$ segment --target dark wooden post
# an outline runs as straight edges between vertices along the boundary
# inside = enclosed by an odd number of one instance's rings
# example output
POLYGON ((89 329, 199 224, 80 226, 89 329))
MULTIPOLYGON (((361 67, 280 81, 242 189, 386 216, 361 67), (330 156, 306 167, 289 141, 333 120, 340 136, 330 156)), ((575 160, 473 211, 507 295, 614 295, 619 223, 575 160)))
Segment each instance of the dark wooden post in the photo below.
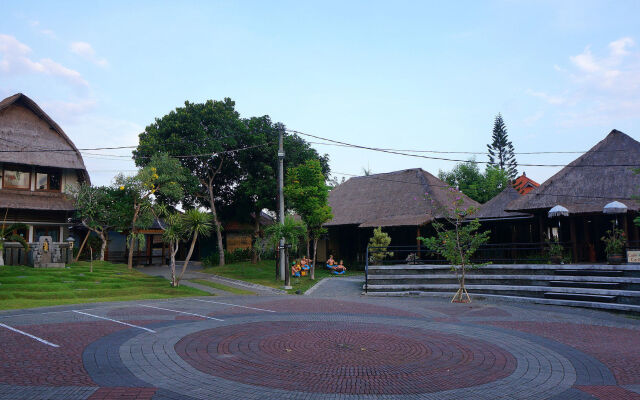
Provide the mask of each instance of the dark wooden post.
POLYGON ((575 264, 578 260, 577 241, 576 228, 575 221, 575 217, 571 217, 570 220, 570 239, 572 243, 572 260, 575 264))
POLYGON ((421 240, 419 239, 420 235, 421 237, 420 226, 417 226, 417 248, 417 258, 420 259, 421 257, 421 240))

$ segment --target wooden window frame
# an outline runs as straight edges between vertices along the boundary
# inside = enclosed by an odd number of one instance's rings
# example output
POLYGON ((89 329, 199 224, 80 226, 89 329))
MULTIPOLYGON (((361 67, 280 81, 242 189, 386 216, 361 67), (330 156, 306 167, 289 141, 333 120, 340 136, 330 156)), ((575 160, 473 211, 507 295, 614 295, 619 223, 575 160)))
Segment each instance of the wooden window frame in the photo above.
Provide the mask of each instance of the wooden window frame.
POLYGON ((33 173, 31 167, 28 171, 27 168, 9 164, 7 165, 3 165, 2 170, 2 189, 20 190, 25 191, 31 191, 32 183, 32 177, 33 173), (29 174, 29 183, 28 188, 17 187, 13 186, 7 184, 6 175, 6 170, 22 172, 29 174))
POLYGON ((52 169, 36 168, 35 173, 34 190, 41 192, 62 192, 62 176, 63 178, 62 170, 52 169), (37 174, 47 174, 47 189, 39 189, 37 186, 37 174), (52 173, 57 173, 60 178, 60 189, 50 189, 51 185, 51 177, 52 173))

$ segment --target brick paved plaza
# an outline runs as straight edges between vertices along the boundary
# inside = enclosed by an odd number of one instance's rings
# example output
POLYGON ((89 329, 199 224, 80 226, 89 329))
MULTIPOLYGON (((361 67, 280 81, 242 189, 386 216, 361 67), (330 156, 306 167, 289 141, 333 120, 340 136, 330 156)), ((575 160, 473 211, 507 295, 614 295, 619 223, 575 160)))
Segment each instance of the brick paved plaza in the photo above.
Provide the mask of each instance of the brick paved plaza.
POLYGON ((343 288, 324 285, 325 291, 313 296, 242 296, 117 303, 0 313, 0 399, 403 399, 640 399, 640 320, 589 310, 477 301, 469 305, 451 304, 444 300, 419 298, 364 298, 356 296, 335 297, 343 288))

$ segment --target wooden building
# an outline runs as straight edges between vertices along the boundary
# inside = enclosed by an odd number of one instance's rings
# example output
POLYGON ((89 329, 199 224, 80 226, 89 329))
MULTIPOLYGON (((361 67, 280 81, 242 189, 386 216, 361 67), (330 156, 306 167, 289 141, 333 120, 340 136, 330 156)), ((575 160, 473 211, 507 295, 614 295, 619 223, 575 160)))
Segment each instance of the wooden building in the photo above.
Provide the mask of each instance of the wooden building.
POLYGON ((640 164, 640 143, 622 132, 613 129, 606 137, 587 152, 569 164, 537 188, 509 204, 505 210, 532 214, 536 222, 539 237, 548 237, 557 235, 570 253, 574 262, 605 261, 604 244, 600 238, 616 223, 627 233, 631 247, 638 247, 640 243, 638 227, 633 224, 633 219, 638 216, 640 205, 636 198, 640 191, 640 176, 634 171, 640 164), (619 215, 603 214, 604 205, 614 201, 619 201, 627 206, 629 212, 619 215), (568 210, 568 217, 548 218, 549 209, 559 204, 568 210))
POLYGON ((0 211, 0 219, 12 222, 27 224, 27 229, 17 233, 24 237, 28 242, 37 242, 40 236, 51 236, 54 242, 65 241, 69 234, 69 218, 73 216, 74 203, 65 193, 68 187, 77 185, 81 182, 89 182, 89 175, 84 165, 82 155, 57 123, 50 118, 35 102, 23 94, 19 93, 0 101, 0 211))
POLYGON ((458 195, 464 200, 464 207, 476 207, 480 205, 459 191, 451 191, 448 185, 424 170, 417 168, 387 173, 356 177, 350 179, 333 189, 328 196, 334 218, 325 225, 328 229, 328 240, 325 247, 326 253, 318 256, 320 261, 331 253, 337 259, 343 259, 350 263, 357 262, 362 264, 368 241, 374 228, 380 227, 392 237, 391 246, 415 246, 419 244, 416 237, 432 233, 432 228, 428 225, 435 219, 442 218, 445 210, 451 206, 451 201, 458 195))

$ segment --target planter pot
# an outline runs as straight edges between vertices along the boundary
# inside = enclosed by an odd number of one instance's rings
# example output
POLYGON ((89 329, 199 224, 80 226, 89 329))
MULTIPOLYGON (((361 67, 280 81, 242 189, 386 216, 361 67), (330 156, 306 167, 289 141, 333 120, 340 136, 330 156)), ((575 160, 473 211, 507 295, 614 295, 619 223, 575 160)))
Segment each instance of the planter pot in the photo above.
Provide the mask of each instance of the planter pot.
POLYGON ((620 254, 611 254, 607 256, 608 264, 614 265, 618 265, 623 263, 625 262, 624 255, 620 254))
POLYGON ((550 262, 553 264, 561 264, 562 262, 562 256, 560 255, 554 255, 550 256, 550 262))

